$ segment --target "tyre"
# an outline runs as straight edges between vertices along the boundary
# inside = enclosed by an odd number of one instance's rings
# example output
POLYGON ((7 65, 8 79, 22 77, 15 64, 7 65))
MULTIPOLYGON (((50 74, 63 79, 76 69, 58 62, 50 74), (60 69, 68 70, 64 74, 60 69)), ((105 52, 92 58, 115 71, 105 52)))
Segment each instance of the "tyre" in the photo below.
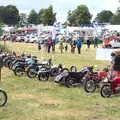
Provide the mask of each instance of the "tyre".
POLYGON ((4 106, 7 102, 7 95, 5 91, 0 89, 0 107, 4 106))
POLYGON ((67 68, 63 68, 61 72, 69 72, 69 69, 67 68))
POLYGON ((20 76, 24 74, 25 71, 24 68, 20 67, 16 67, 14 71, 14 73, 16 76, 20 76))
POLYGON ((36 72, 35 68, 31 67, 33 68, 29 68, 27 71, 27 76, 30 78, 35 78, 37 75, 37 70, 36 72))
POLYGON ((77 67, 75 66, 71 66, 70 69, 71 72, 77 72, 77 67))
POLYGON ((12 60, 7 60, 6 63, 6 67, 10 68, 9 67, 9 66, 12 62, 12 60))
POLYGON ((112 91, 110 85, 103 85, 101 89, 100 93, 102 97, 110 97, 112 95, 112 91))
POLYGON ((71 77, 69 77, 65 79, 65 86, 69 88, 72 87, 74 87, 75 81, 75 79, 71 77))
POLYGON ((40 81, 47 81, 49 78, 49 74, 45 72, 41 72, 43 73, 39 73, 38 78, 40 81))
POLYGON ((59 68, 55 67, 57 68, 52 68, 51 71, 51 76, 57 76, 59 73, 59 68))
POLYGON ((96 85, 94 81, 92 80, 86 80, 86 82, 84 84, 84 90, 89 93, 91 93, 95 92, 96 88, 96 85))
POLYGON ((7 61, 10 59, 6 57, 3 62, 4 66, 7 67, 7 61))

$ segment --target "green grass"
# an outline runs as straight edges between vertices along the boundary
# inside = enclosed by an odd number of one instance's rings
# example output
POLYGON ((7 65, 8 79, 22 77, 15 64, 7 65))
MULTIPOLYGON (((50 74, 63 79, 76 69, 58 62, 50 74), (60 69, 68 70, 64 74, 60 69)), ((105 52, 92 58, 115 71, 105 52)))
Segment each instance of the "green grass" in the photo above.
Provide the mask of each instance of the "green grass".
MULTIPOLYGON (((0 87, 5 89, 7 91, 8 95, 8 102, 6 106, 0 108, 0 120, 119 120, 120 118, 120 104, 119 106, 120 100, 119 96, 114 96, 108 99, 105 99, 100 96, 99 90, 93 94, 89 94, 84 92, 83 88, 79 87, 73 88, 67 88, 63 86, 60 86, 52 81, 52 79, 46 82, 41 82, 36 79, 30 79, 25 76, 20 77, 14 76, 13 72, 8 70, 9 69, 4 68, 3 70, 2 68, 2 82, 0 83, 0 87)), ((30 52, 32 55, 36 55, 39 57, 37 58, 47 59, 52 57, 54 63, 61 63, 68 67, 71 65, 76 65, 79 69, 83 66, 96 64, 101 68, 110 63, 107 61, 96 61, 95 58, 95 50, 92 45, 92 47, 89 51, 85 52, 85 45, 82 49, 82 53, 81 55, 75 54, 71 54, 70 52, 61 54, 59 53, 59 49, 57 49, 57 51, 54 55, 41 52, 40 53, 37 49, 37 45, 33 44, 15 43, 7 43, 8 47, 13 51, 17 51, 18 53, 22 53, 23 51, 29 54, 30 52)))

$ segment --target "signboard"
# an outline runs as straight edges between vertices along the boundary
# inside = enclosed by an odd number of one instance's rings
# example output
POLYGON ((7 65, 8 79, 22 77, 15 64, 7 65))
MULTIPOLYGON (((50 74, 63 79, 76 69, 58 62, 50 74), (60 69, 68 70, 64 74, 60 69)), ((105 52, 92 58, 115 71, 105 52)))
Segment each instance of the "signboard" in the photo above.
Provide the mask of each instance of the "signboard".
POLYGON ((104 60, 111 61, 111 53, 116 50, 112 49, 107 49, 101 48, 97 48, 96 51, 96 60, 104 60))

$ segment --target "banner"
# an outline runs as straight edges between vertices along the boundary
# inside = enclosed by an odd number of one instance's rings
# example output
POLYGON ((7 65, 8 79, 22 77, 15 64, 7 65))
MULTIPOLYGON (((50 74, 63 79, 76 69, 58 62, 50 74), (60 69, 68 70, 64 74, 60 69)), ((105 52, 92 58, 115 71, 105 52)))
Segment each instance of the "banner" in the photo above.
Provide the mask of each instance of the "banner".
POLYGON ((106 60, 111 61, 111 53, 116 50, 112 49, 107 49, 101 48, 97 48, 96 51, 96 60, 106 60))

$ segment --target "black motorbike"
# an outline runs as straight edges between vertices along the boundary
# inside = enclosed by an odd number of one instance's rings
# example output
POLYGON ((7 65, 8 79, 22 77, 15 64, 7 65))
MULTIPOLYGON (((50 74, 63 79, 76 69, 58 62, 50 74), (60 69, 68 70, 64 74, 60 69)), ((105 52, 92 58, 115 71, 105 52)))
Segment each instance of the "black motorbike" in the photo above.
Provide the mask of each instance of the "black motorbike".
POLYGON ((70 72, 64 71, 60 74, 57 76, 56 77, 54 81, 61 84, 61 83, 68 87, 72 87, 77 86, 84 84, 84 78, 83 80, 84 75, 88 73, 88 72, 92 72, 93 70, 93 66, 89 66, 91 67, 85 67, 79 71, 75 72, 70 72))

